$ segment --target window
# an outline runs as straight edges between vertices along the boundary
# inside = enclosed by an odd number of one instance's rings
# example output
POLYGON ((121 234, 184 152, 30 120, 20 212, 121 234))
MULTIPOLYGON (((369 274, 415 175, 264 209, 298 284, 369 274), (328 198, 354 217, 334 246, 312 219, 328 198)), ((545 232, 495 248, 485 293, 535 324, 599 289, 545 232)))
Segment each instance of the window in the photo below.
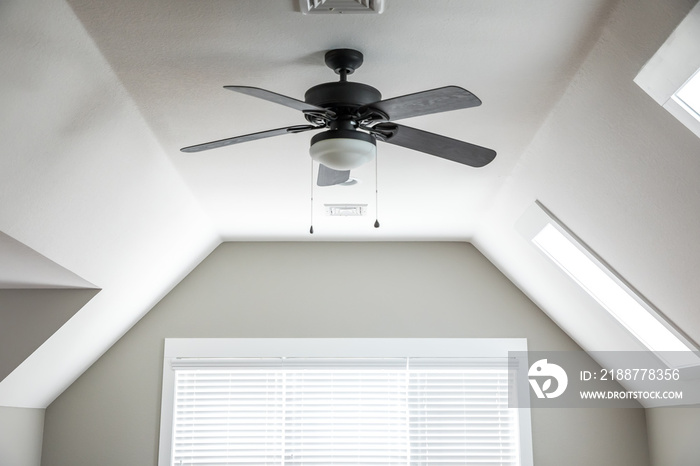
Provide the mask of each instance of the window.
POLYGON ((700 121, 700 69, 673 95, 673 99, 686 109, 695 119, 700 121))
POLYGON ((697 4, 690 12, 656 53, 645 65, 636 77, 634 81, 658 103, 672 114, 700 138, 700 104, 698 95, 700 62, 700 4, 697 4))
POLYGON ((700 361, 694 345, 616 274, 566 228, 561 224, 538 203, 525 214, 519 225, 522 233, 528 239, 580 286, 648 349, 653 352, 670 367, 676 368, 699 365, 700 361))
POLYGON ((508 357, 508 351, 525 351, 525 340, 397 339, 210 339, 166 340, 160 465, 221 464, 297 465, 366 464, 388 465, 475 464, 532 465, 529 410, 508 407, 509 390, 514 386, 514 373, 521 363, 508 357))

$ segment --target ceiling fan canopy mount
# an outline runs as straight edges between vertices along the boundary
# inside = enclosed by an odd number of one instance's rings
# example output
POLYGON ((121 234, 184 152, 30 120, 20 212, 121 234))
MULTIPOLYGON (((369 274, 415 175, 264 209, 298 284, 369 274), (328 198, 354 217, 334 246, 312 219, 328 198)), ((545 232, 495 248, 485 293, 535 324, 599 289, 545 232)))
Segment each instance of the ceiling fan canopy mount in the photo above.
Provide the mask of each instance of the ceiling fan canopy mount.
POLYGON ((345 49, 334 49, 327 52, 324 57, 325 64, 337 74, 341 76, 341 80, 345 80, 344 76, 352 73, 363 64, 364 60, 363 54, 357 50, 344 48, 345 49))

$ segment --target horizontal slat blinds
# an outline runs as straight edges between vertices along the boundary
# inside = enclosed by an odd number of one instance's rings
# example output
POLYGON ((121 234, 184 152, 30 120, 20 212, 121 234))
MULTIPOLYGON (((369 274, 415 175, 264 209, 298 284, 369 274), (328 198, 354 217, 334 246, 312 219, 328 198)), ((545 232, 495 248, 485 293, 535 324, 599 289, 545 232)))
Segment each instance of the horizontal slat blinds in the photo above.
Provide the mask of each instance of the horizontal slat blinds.
POLYGON ((407 450, 406 406, 404 402, 406 391, 406 373, 400 370, 354 369, 356 370, 293 371, 287 372, 286 409, 285 415, 287 433, 286 438, 285 464, 295 465, 362 464, 405 465, 407 450))
POLYGON ((263 465, 410 465, 519 464, 517 410, 508 409, 508 367, 504 360, 432 359, 394 358, 390 359, 251 359, 192 361, 175 361, 176 381, 172 465, 210 465, 233 464, 263 465))
POLYGON ((513 465, 518 463, 517 438, 517 420, 513 411, 508 409, 508 382, 506 369, 473 369, 444 371, 442 370, 410 370, 408 389, 408 402, 410 417, 411 464, 417 465, 450 464, 488 464, 513 465))
POLYGON ((176 372, 175 415, 173 426, 173 451, 172 456, 174 465, 207 464, 282 464, 284 440, 284 385, 283 374, 273 371, 237 370, 216 369, 212 370, 185 370, 176 372))

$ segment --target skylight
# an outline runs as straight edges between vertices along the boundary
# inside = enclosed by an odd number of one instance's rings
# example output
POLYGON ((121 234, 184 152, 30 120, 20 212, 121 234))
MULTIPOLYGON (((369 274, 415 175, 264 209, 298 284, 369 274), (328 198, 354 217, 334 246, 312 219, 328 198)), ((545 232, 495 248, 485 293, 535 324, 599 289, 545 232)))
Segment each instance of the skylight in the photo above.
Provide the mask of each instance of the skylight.
POLYGON ((659 104, 695 134, 700 138, 700 4, 698 2, 663 44, 638 73, 634 81, 659 104))
POLYGON ((695 347, 640 296, 626 284, 571 234, 541 209, 537 209, 539 214, 531 217, 538 219, 528 229, 527 237, 557 265, 646 347, 660 358, 670 367, 676 368, 699 365, 700 361, 695 347))
POLYGON ((698 120, 700 120, 700 69, 673 95, 673 99, 680 103, 688 112, 698 120))

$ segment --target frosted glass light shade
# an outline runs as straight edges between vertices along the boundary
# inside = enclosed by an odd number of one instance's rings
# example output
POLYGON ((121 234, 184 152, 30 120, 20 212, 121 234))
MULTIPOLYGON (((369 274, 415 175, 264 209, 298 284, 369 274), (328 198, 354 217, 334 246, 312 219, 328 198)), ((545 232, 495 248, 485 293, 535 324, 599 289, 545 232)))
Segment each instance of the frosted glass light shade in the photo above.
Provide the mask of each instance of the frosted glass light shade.
POLYGON ((368 134, 355 131, 331 130, 317 135, 311 140, 310 154, 313 159, 329 168, 336 170, 351 170, 359 167, 364 164, 373 160, 376 155, 376 149, 375 138, 368 134))

